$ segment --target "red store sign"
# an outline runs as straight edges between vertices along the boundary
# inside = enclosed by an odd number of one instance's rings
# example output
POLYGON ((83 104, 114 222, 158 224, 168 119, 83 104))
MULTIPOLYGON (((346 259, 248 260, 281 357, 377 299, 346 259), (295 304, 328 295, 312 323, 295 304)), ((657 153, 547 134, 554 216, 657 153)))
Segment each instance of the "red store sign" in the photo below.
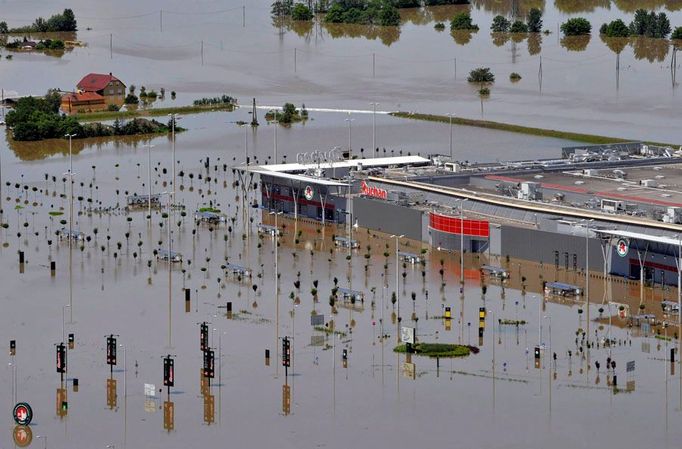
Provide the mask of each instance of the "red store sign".
POLYGON ((388 195, 387 190, 372 186, 369 186, 365 181, 361 181, 361 193, 366 196, 386 200, 388 195))

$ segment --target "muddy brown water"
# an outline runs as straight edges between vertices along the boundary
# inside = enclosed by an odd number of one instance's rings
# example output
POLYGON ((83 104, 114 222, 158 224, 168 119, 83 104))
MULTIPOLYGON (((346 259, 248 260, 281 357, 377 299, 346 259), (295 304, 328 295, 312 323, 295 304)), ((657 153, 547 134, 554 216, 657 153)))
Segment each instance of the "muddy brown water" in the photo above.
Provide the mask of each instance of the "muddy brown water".
MULTIPOLYGON (((419 340, 477 345, 482 352, 462 359, 440 361, 414 356, 416 379, 403 375, 405 356, 393 353, 397 335, 390 295, 395 290, 394 239, 359 229, 352 232, 363 244, 348 263, 345 251, 331 248, 331 234, 344 235, 346 228, 318 227, 279 216, 279 226, 286 225, 279 249, 280 293, 275 294, 274 239, 257 235, 255 224, 275 218, 243 204, 233 174, 221 166, 242 162, 246 153, 263 161, 272 154, 274 131, 264 123, 256 132, 233 123, 249 116, 243 111, 186 116, 181 123, 189 130, 177 136, 177 203, 185 205, 187 217, 173 212, 173 248, 183 254, 186 263, 171 270, 171 344, 169 348, 168 265, 156 261, 152 251, 165 244, 167 220, 156 210, 148 228, 143 210, 121 211, 126 192, 147 192, 147 140, 74 142, 74 226, 91 239, 72 248, 73 309, 69 309, 69 248, 54 235, 68 217, 68 147, 64 141, 1 145, 3 228, 1 236, 0 342, 18 341, 16 357, 4 353, 0 379, 0 404, 7 410, 0 445, 12 447, 14 394, 34 407, 33 446, 62 448, 119 447, 265 447, 404 447, 408 446, 503 447, 677 447, 681 403, 680 368, 665 361, 673 342, 641 334, 615 315, 613 324, 590 322, 590 333, 627 342, 611 348, 592 348, 589 359, 581 357, 575 332, 588 326, 578 303, 553 299, 541 304, 541 278, 583 285, 581 274, 517 261, 466 257, 464 295, 459 296, 459 256, 428 249, 424 278, 418 266, 399 267, 398 294, 403 325, 416 325, 419 340), (205 420, 198 322, 210 321, 210 345, 221 354, 211 390, 216 406, 210 426, 205 420), (55 371, 55 344, 62 340, 62 312, 65 334, 75 333, 75 348, 68 354, 67 415, 61 416, 60 377, 55 371), (163 429, 162 355, 176 355, 173 431, 163 429), (119 334, 118 358, 116 406, 108 407, 104 335, 119 334), (364 291, 365 302, 331 312, 328 300, 335 276, 341 286, 364 291), (194 209, 211 202, 228 216, 232 230, 193 225, 194 209), (478 267, 487 262, 508 266, 513 277, 502 292, 498 282, 488 280, 484 299, 478 267), (278 361, 279 337, 293 336, 293 366, 287 379, 278 361), (314 330, 309 321, 314 309, 347 335, 335 338, 314 330), (255 270, 250 282, 222 277, 224 259, 255 270), (609 386, 605 366, 610 355, 617 363, 618 390, 609 386), (548 345, 539 368, 534 367, 533 351, 538 342, 548 345), (479 306, 488 310, 483 341, 478 340, 479 306), (497 319, 525 320, 523 327, 495 326, 497 319), (290 411, 283 413, 284 385, 290 386, 290 411), (439 318, 447 305, 453 309, 451 326, 439 318), (156 385, 155 399, 145 398, 144 383, 156 385), (183 287, 191 289, 190 311, 186 313, 183 287), (224 317, 226 301, 233 302, 233 319, 224 317), (88 214, 87 204, 114 210, 88 214), (27 263, 20 274, 18 250, 24 251, 27 263), (319 280, 317 304, 310 291, 314 280, 319 280), (636 361, 634 374, 625 371, 627 361, 636 361), (50 277, 50 258, 57 263, 56 276, 50 277), (265 366, 264 349, 271 350, 270 366, 265 366), (342 349, 348 350, 347 368, 343 366, 342 349), (210 174, 200 160, 210 157, 210 174), (439 271, 443 259, 445 288, 439 271), (520 277, 528 278, 524 295, 520 277), (300 293, 294 285, 300 271, 300 293), (80 379, 75 393, 72 378, 80 379)), ((483 29, 462 47, 418 17, 403 25, 399 39, 389 46, 363 37, 309 40, 309 55, 302 51, 297 75, 287 72, 293 47, 303 46, 305 38, 272 29, 265 1, 247 5, 247 28, 241 29, 241 10, 234 15, 164 14, 164 35, 158 35, 158 12, 139 18, 91 21, 94 30, 78 33, 90 45, 57 59, 23 54, 2 63, 0 78, 22 92, 76 82, 80 74, 109 66, 137 84, 178 90, 178 102, 223 91, 278 104, 288 99, 311 106, 347 106, 365 109, 375 97, 385 107, 450 112, 453 98, 456 112, 480 114, 480 105, 459 75, 453 91, 434 65, 391 62, 387 57, 441 59, 445 49, 503 61, 511 68, 509 45, 494 48, 483 29), (373 81, 353 57, 377 53, 381 74, 398 65, 404 69, 373 81), (181 47, 198 38, 198 28, 206 33, 206 63, 202 68, 195 54, 181 47), (123 35, 109 60, 108 33, 123 35), (25 76, 40 68, 52 74, 52 79, 25 76), (215 44, 224 39, 223 57, 215 44)), ((590 58, 608 52, 596 35, 578 55, 563 50, 553 34, 541 48, 549 58, 585 58, 543 86, 542 96, 529 87, 521 94, 502 77, 485 109, 487 117, 513 117, 548 126, 559 120, 582 131, 624 130, 658 140, 675 135, 669 114, 680 108, 663 79, 670 73, 660 64, 630 60, 633 89, 610 90, 613 79, 590 58), (599 113, 604 96, 619 112, 599 113)), ((559 156, 559 146, 572 143, 455 126, 455 153, 460 159, 487 160, 559 156)), ((312 113, 309 123, 278 130, 279 152, 293 161, 297 152, 347 145, 346 113, 312 113)), ((448 152, 448 125, 410 122, 377 115, 377 143, 389 152, 448 152)), ((171 156, 168 136, 151 138, 153 192, 169 191, 171 156)), ((112 5, 83 3, 71 5, 80 17, 122 17, 180 5, 112 5)), ((605 298, 637 309, 641 299, 638 284, 615 282, 605 298)), ((371 115, 353 114, 352 139, 354 149, 371 147, 371 115)), ((1 2, 10 23, 32 19, 44 2, 1 2)), ((595 21, 624 15, 622 4, 574 6, 595 21)), ((676 290, 645 288, 646 311, 660 315, 660 299, 676 299, 676 290)), ((549 29, 566 16, 564 2, 544 4, 549 29)), ((603 280, 591 278, 592 320, 604 299, 603 280)), ((476 22, 489 22, 499 6, 476 3, 472 9, 476 22)), ((197 5, 196 13, 242 6, 210 2, 197 5)), ((417 242, 402 242, 401 251, 420 252, 417 242)), ((513 68, 537 68, 523 55, 513 68)))

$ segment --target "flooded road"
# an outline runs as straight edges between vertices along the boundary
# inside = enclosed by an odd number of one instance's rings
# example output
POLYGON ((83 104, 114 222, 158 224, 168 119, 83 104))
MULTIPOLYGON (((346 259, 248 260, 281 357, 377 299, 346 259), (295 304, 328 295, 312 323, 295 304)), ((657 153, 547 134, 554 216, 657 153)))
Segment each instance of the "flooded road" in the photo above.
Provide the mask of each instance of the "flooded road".
MULTIPOLYGON (((0 447, 12 447, 15 428, 8 411, 20 400, 33 406, 32 447, 73 448, 298 447, 380 447, 435 446, 513 448, 635 447, 678 448, 682 402, 682 370, 669 360, 678 317, 661 314, 660 300, 676 300, 677 291, 618 279, 606 284, 595 271, 590 278, 590 324, 585 303, 543 297, 543 279, 584 285, 585 275, 565 268, 466 255, 462 274, 459 256, 424 246, 426 265, 395 266, 393 238, 362 229, 352 230, 362 246, 350 257, 333 247, 332 236, 345 234, 346 229, 277 217, 282 237, 258 236, 258 223, 275 224, 275 217, 250 206, 256 196, 253 188, 246 197, 230 167, 247 159, 265 162, 274 152, 274 127, 263 120, 257 130, 235 124, 250 117, 245 107, 236 111, 191 115, 180 120, 187 131, 177 135, 175 209, 154 211, 148 225, 145 207, 125 211, 126 195, 148 193, 149 156, 153 194, 172 191, 172 158, 170 138, 74 141, 73 227, 84 234, 72 247, 55 233, 69 223, 68 145, 66 141, 30 143, 0 142, 2 221, 8 227, 0 229, 0 342, 16 341, 16 356, 5 351, 0 369, 0 403, 6 412, 0 447), (402 326, 415 327, 418 341, 473 345, 481 351, 461 359, 434 359, 396 354, 399 309, 402 326), (209 322, 209 344, 215 352, 215 376, 209 388, 203 376, 198 323, 209 322), (629 327, 618 306, 638 314, 641 307, 672 327, 629 327), (55 345, 75 334, 64 382, 55 370, 55 345), (195 223, 193 215, 201 206, 221 209, 228 221, 215 227, 195 223), (486 263, 504 266, 512 275, 507 283, 481 278, 479 267, 486 263), (362 291, 365 301, 328 303, 334 286, 362 291), (184 255, 182 266, 157 260, 154 252, 167 247, 170 224, 172 249, 184 255), (163 356, 175 356, 175 385, 168 396, 163 386, 163 356), (118 360, 112 374, 106 363, 106 335, 117 334, 118 360), (280 359, 281 337, 292 337, 292 365, 286 377, 280 359), (335 335, 313 328, 312 315, 334 323, 335 335), (239 278, 221 267, 229 263, 249 268, 253 276, 239 278), (478 339, 479 307, 487 308, 483 336, 478 339), (519 326, 502 324, 498 320, 523 321, 519 326), (534 347, 544 348, 536 365, 534 347), (390 302, 398 279, 397 303, 390 302), (453 319, 442 319, 448 306, 453 319), (607 372, 607 358, 617 363, 607 372)), ((269 4, 260 0, 247 4, 244 28, 240 3, 199 1, 188 12, 180 2, 107 3, 0 0, 10 25, 30 23, 34 16, 73 7, 82 27, 78 37, 89 44, 57 58, 23 53, 0 63, 0 84, 22 93, 41 93, 49 87, 74 85, 87 71, 113 71, 128 83, 178 91, 177 104, 220 92, 238 95, 243 105, 254 95, 262 104, 305 103, 307 107, 364 109, 377 100, 382 110, 400 109, 480 117, 480 102, 463 78, 471 67, 488 62, 499 78, 484 106, 484 118, 579 131, 676 141, 679 106, 664 62, 637 61, 631 45, 622 50, 620 88, 615 90, 614 55, 595 34, 584 52, 569 51, 552 35, 543 37, 541 54, 528 55, 527 42, 495 46, 486 30, 492 16, 509 10, 497 3, 474 2, 471 13, 482 29, 466 46, 433 29, 433 20, 446 20, 454 8, 433 11, 433 18, 407 12, 399 35, 331 37, 353 31, 316 28, 301 36, 292 30, 279 35, 268 16, 269 4), (535 77, 539 55, 544 56, 542 94, 535 77), (512 69, 525 77, 519 85, 506 81, 512 69), (376 75, 371 74, 371 53, 376 53, 376 75), (293 48, 297 49, 297 72, 293 71, 293 48), (450 58, 458 58, 456 80, 450 58), (198 52, 204 39, 204 66, 198 52)), ((292 162, 298 152, 350 146, 370 157, 372 114, 353 114, 350 129, 344 113, 312 112, 309 122, 278 129, 278 152, 292 162)), ((454 126, 454 157, 464 160, 489 161, 560 156, 560 147, 573 142, 454 126)), ((377 115, 376 140, 382 155, 449 153, 449 126, 377 115)), ((549 30, 575 10, 596 23, 632 12, 626 3, 519 2, 519 7, 542 6, 549 30)), ((682 21, 677 3, 654 5, 670 8, 673 25, 682 21)), ((401 240, 400 251, 420 253, 422 245, 401 240)))
MULTIPOLYGON (((447 21, 467 6, 432 8, 428 10, 402 10, 403 24, 399 29, 370 29, 366 27, 293 24, 274 26, 269 14, 269 0, 254 0, 243 6, 241 2, 199 2, 188 12, 183 2, 124 2, 114 7, 98 2, 74 2, 64 5, 54 2, 4 0, 1 5, 9 23, 28 24, 42 10, 44 16, 65 6, 73 7, 79 20, 78 38, 88 44, 57 58, 36 54, 19 54, 1 66, 0 86, 12 92, 42 94, 48 87, 72 88, 88 71, 113 72, 127 84, 178 91, 177 100, 156 101, 159 105, 186 104, 199 97, 225 92, 248 104, 252 97, 265 104, 280 104, 289 101, 314 107, 368 109, 370 102, 379 102, 382 109, 458 115, 546 128, 678 143, 677 118, 682 110, 677 88, 672 85, 670 62, 672 51, 667 40, 635 40, 629 43, 605 41, 596 33, 602 23, 619 17, 629 24, 636 6, 626 2, 475 1, 470 7, 474 23, 479 24, 480 32, 464 36, 434 30, 435 21, 447 21), (494 14, 522 15, 532 6, 544 9, 544 25, 551 35, 508 38, 491 36, 488 30, 494 14), (469 70, 483 65, 492 68, 497 80, 482 112, 475 88, 465 82, 469 70), (559 35, 557 26, 571 16, 584 16, 593 23, 593 34, 588 41, 564 40, 559 35), (523 76, 517 84, 508 79, 513 71, 523 76), (32 71, 46 76, 25 77, 32 71)), ((643 6, 665 10, 673 26, 682 26, 682 15, 678 3, 652 3, 643 6)))

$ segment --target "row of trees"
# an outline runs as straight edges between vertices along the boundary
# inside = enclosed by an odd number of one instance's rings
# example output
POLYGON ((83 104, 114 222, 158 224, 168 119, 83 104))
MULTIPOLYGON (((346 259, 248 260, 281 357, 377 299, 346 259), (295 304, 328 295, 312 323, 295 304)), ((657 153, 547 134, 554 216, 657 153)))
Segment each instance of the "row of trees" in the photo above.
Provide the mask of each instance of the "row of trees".
MULTIPOLYGON (((55 40, 49 39, 38 41, 35 47, 36 50, 63 50, 65 47, 64 41, 56 39, 55 40)), ((22 41, 18 39, 8 43, 4 46, 8 49, 18 49, 25 45, 28 40, 25 37, 22 41)))
POLYGON ((60 114, 59 109, 61 101, 61 94, 56 90, 50 90, 44 98, 24 97, 19 99, 14 109, 7 113, 5 122, 12 130, 14 140, 22 141, 31 141, 56 138, 62 138, 67 134, 75 134, 77 138, 164 133, 169 131, 168 126, 157 121, 137 118, 124 123, 117 120, 113 126, 96 123, 80 124, 76 118, 60 114))
POLYGON ((519 20, 512 22, 503 16, 501 15, 494 17, 491 27, 491 32, 504 33, 510 32, 513 33, 537 33, 541 32, 543 23, 542 18, 542 12, 536 8, 531 8, 528 13, 526 18, 526 22, 519 20))
POLYGON ((47 20, 41 17, 38 17, 33 24, 27 26, 15 28, 9 28, 7 22, 3 21, 0 21, 0 34, 15 33, 53 32, 70 32, 77 31, 77 22, 74 14, 72 10, 67 8, 60 14, 53 15, 47 20))
POLYGON ((416 8, 424 6, 429 6, 453 4, 469 4, 468 0, 319 0, 313 5, 313 1, 294 3, 294 0, 276 0, 271 7, 271 13, 274 18, 289 17, 296 21, 311 21, 316 13, 324 14, 324 20, 329 23, 346 23, 389 26, 400 26, 400 16, 397 9, 404 8, 416 8))
MULTIPOLYGON (((657 13, 653 11, 647 11, 643 9, 638 9, 631 23, 628 26, 623 20, 619 19, 614 20, 609 23, 604 23, 600 28, 600 34, 607 36, 605 37, 623 38, 634 36, 638 36, 652 38, 666 38, 670 35, 672 30, 669 19, 665 13, 657 13)), ((587 19, 580 17, 570 19, 561 25, 561 31, 567 36, 577 36, 590 34, 592 27, 591 23, 587 19)), ((682 39, 682 27, 677 27, 672 34, 672 39, 682 39)))

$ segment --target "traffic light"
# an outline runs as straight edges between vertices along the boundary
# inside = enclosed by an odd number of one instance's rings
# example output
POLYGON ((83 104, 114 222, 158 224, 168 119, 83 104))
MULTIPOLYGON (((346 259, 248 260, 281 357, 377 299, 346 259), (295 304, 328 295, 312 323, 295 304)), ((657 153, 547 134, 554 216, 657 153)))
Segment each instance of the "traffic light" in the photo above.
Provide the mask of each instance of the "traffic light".
POLYGON ((282 365, 285 367, 290 367, 290 360, 291 356, 290 349, 290 342, 288 337, 284 337, 282 341, 282 365))
POLYGON ((347 349, 343 349, 342 352, 342 364, 343 368, 347 368, 348 366, 348 353, 347 349))
POLYGON ((535 346, 534 351, 534 358, 536 359, 540 359, 541 357, 540 347, 539 346, 535 346))
POLYGON ((451 308, 450 306, 446 306, 445 308, 444 317, 446 320, 450 320, 452 316, 451 313, 451 308))
POLYGON ((10 356, 15 356, 16 354, 16 340, 10 340, 10 356))
POLYGON ((479 310, 479 322, 484 322, 486 317, 486 311, 485 307, 480 307, 479 310))
POLYGON ((68 345, 70 350, 74 349, 75 343, 75 337, 74 333, 69 333, 68 336, 68 345))
POLYGON ((167 387, 174 387, 174 361, 169 354, 169 356, 165 357, 164 358, 163 385, 167 387))
POLYGON ((59 343, 56 348, 56 371, 61 374, 65 373, 67 368, 67 361, 66 348, 64 343, 59 343))
POLYGON ((200 348, 202 352, 208 350, 209 336, 208 326, 206 322, 202 322, 200 326, 200 348))
POLYGON ((203 362, 203 373, 204 377, 210 379, 214 378, 214 350, 208 349, 204 351, 203 362))
POLYGON ((116 346, 117 342, 116 338, 111 334, 107 339, 107 364, 114 367, 117 363, 117 348, 116 346))

